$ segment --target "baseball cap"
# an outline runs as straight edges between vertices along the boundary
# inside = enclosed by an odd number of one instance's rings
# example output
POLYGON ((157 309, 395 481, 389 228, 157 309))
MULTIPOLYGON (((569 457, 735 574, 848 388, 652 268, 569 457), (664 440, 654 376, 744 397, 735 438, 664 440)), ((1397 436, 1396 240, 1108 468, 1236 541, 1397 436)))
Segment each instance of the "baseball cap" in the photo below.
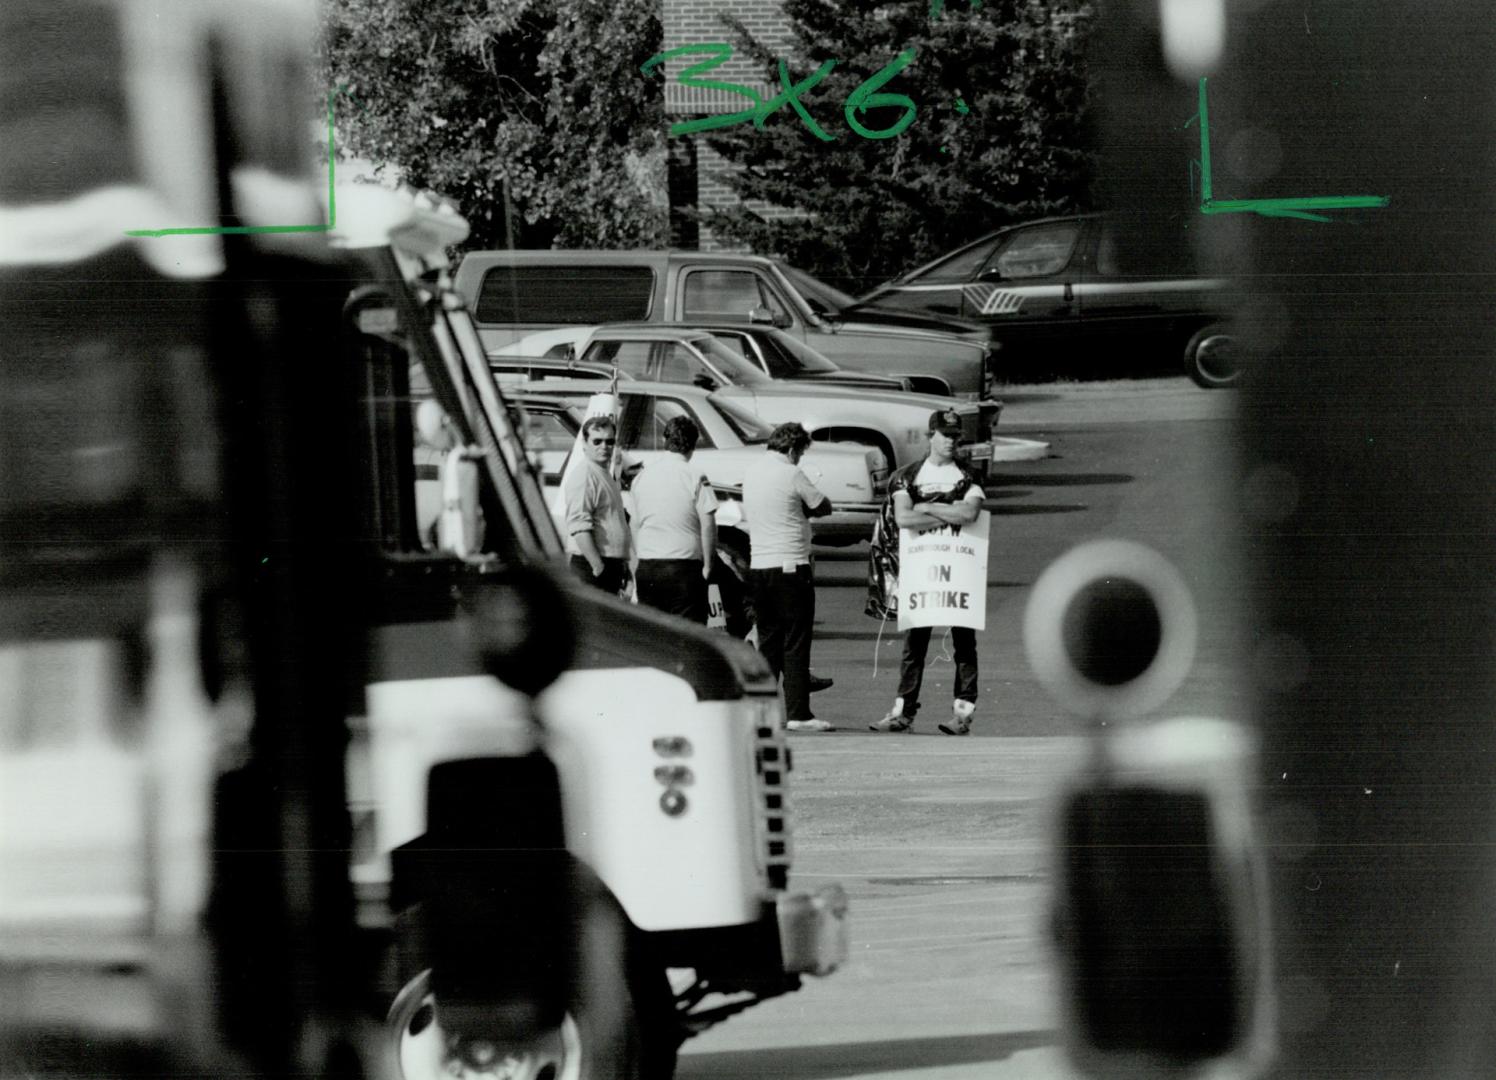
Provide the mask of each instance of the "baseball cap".
POLYGON ((959 414, 952 410, 941 410, 931 414, 928 425, 928 431, 932 433, 937 432, 956 438, 962 437, 963 427, 959 414))

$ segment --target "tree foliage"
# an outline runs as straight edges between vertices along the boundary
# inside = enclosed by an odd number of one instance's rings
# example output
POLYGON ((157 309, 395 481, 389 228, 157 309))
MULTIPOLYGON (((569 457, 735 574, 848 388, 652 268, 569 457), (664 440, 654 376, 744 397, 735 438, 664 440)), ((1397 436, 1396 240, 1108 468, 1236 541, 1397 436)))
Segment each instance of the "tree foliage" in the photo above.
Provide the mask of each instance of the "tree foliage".
POLYGON ((535 246, 628 247, 662 244, 667 229, 663 95, 638 77, 638 66, 661 47, 659 0, 324 0, 323 68, 328 87, 345 87, 337 106, 340 150, 398 170, 405 182, 454 198, 474 229, 469 247, 535 246), (505 226, 505 187, 513 213, 505 226))
MULTIPOLYGON (((1024 218, 1086 207, 1091 173, 1088 127, 1090 105, 1083 51, 1092 13, 1088 0, 948 0, 935 15, 928 0, 781 0, 793 37, 787 49, 769 50, 733 19, 725 20, 777 90, 781 87, 778 58, 784 56, 791 85, 804 80, 830 59, 837 65, 799 100, 832 141, 824 141, 787 105, 760 126, 741 124, 709 137, 710 144, 738 169, 724 178, 742 198, 799 212, 789 218, 766 216, 747 206, 703 213, 712 230, 762 253, 774 253, 856 293, 993 229, 1024 218), (903 95, 915 104, 913 123, 894 137, 870 139, 853 131, 845 112, 847 99, 869 78, 912 47, 914 59, 876 92, 903 95)), ((852 118, 874 133, 895 127, 908 106, 891 104, 854 113, 852 118)))

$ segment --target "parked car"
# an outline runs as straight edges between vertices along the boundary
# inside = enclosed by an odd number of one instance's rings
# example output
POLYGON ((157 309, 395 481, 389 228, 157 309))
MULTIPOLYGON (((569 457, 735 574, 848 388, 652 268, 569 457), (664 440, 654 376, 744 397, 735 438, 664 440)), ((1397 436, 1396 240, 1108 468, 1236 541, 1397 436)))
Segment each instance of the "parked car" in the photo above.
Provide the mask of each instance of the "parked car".
MULTIPOLYGON (((911 387, 908 378, 853 371, 840 367, 813 348, 775 327, 740 323, 692 323, 689 328, 708 331, 722 343, 771 378, 893 391, 909 391, 911 387)), ((539 332, 496 350, 492 356, 564 358, 575 354, 597 327, 580 326, 539 332)), ((615 324, 609 328, 648 327, 658 324, 615 324)))
POLYGON ((455 277, 456 287, 467 299, 486 349, 492 352, 532 332, 567 326, 625 321, 674 322, 708 321, 771 325, 812 346, 844 368, 909 378, 914 390, 975 400, 987 394, 992 377, 989 343, 942 331, 894 326, 843 327, 818 315, 774 260, 743 254, 694 252, 521 250, 471 252, 464 256, 455 277))
MULTIPOLYGON (((557 374, 619 375, 634 378, 695 385, 717 391, 721 399, 733 401, 771 425, 793 420, 802 423, 817 441, 859 443, 876 451, 884 466, 890 470, 924 458, 928 452, 927 423, 932 411, 955 410, 968 428, 961 452, 982 473, 995 453, 991 435, 1002 406, 994 401, 971 402, 906 392, 884 392, 772 379, 719 341, 710 330, 631 324, 599 327, 582 344, 577 362, 555 361, 557 374)), ((511 364, 538 375, 546 369, 534 361, 489 357, 496 372, 511 364)))
POLYGON ((987 323, 1002 346, 1005 370, 1035 366, 1059 372, 1128 374, 1182 358, 1186 373, 1202 387, 1230 386, 1238 378, 1233 335, 1224 313, 1226 280, 1198 277, 1189 257, 1190 246, 1163 224, 1147 251, 1121 251, 1113 221, 1102 214, 1047 218, 998 230, 869 292, 861 303, 967 318, 987 323))
MULTIPOLYGON (((723 501, 740 501, 743 473, 762 454, 772 428, 741 406, 701 387, 633 380, 619 384, 616 391, 621 400, 619 444, 632 463, 642 466, 666 453, 662 428, 673 416, 688 415, 702 432, 692 461, 723 501)), ((867 448, 851 444, 813 443, 802 461, 802 469, 833 504, 832 514, 811 521, 815 540, 823 544, 852 544, 868 538, 886 491, 887 471, 867 448)), ((549 486, 559 485, 566 458, 571 451, 589 398, 601 390, 598 379, 553 379, 505 389, 524 413, 524 441, 549 486)), ((742 552, 746 554, 747 528, 741 530, 742 552)))

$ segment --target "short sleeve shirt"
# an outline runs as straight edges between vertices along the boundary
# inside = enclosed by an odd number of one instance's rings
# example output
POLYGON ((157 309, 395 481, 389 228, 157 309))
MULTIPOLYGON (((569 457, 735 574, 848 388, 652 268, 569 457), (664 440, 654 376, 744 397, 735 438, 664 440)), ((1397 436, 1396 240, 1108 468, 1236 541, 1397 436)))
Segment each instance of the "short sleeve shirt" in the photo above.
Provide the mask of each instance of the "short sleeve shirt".
POLYGON ((966 471, 953 461, 942 465, 936 465, 927 458, 920 466, 914 476, 910 491, 912 500, 916 502, 953 502, 969 500, 980 501, 985 497, 983 490, 966 471))
POLYGON ((584 456, 569 473, 561 486, 565 513, 566 549, 569 554, 582 554, 575 541, 577 533, 590 532, 601 556, 605 558, 622 558, 628 555, 628 527, 619 486, 609 471, 584 456))
POLYGON ((810 562, 811 526, 805 508, 819 506, 826 498, 805 475, 801 469, 782 454, 769 452, 745 471, 743 482, 743 508, 750 535, 750 568, 768 569, 810 562))
POLYGON ((880 516, 880 533, 883 538, 882 545, 896 557, 898 530, 894 514, 893 493, 905 490, 913 503, 928 502, 952 503, 969 498, 975 500, 986 496, 975 475, 955 461, 939 467, 926 460, 896 469, 889 482, 889 494, 880 516))
POLYGON ((703 517, 716 513, 717 501, 706 478, 678 453, 668 453, 646 465, 635 478, 630 489, 634 502, 635 549, 640 560, 665 559, 701 559, 703 555, 700 530, 703 517))

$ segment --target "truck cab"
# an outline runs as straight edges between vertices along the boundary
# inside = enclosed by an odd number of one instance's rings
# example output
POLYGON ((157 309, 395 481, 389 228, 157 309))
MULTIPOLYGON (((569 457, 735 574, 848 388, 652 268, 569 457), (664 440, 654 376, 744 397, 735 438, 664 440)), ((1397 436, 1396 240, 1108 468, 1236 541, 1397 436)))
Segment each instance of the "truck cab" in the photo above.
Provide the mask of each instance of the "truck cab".
MULTIPOLYGON (((748 993, 752 1001, 796 989, 803 974, 829 974, 845 957, 845 898, 836 886, 811 895, 789 892, 792 839, 788 792, 791 761, 776 682, 758 652, 727 635, 605 595, 565 573, 562 547, 522 437, 523 423, 492 379, 478 334, 445 269, 443 250, 461 221, 452 213, 380 199, 344 243, 366 272, 345 313, 353 362, 359 366, 367 468, 364 534, 373 540, 366 708, 352 723, 348 783, 356 835, 363 839, 352 866, 363 924, 401 936, 406 909, 432 864, 418 855, 429 831, 434 779, 446 764, 478 757, 513 757, 543 747, 559 774, 566 847, 595 886, 596 902, 622 919, 635 1024, 652 1050, 653 1076, 682 1039, 717 1019, 715 995, 748 993), (477 470, 481 534, 459 554, 443 549, 420 524, 416 401, 437 401, 477 470), (547 567, 574 637, 563 641, 551 612, 534 610, 511 641, 517 672, 557 651, 569 657, 554 681, 533 699, 492 674, 495 656, 480 666, 472 644, 514 604, 502 581, 515 566, 547 567), (666 969, 689 981, 672 990, 666 969)), ((434 1003, 418 959, 399 972, 392 1032, 408 1080, 430 1073, 426 1006, 434 1003)), ((531 826, 516 819, 509 856, 520 873, 531 826)), ((367 213, 340 203, 345 221, 367 213)), ((589 1028, 577 1018, 582 1043, 589 1028)))

